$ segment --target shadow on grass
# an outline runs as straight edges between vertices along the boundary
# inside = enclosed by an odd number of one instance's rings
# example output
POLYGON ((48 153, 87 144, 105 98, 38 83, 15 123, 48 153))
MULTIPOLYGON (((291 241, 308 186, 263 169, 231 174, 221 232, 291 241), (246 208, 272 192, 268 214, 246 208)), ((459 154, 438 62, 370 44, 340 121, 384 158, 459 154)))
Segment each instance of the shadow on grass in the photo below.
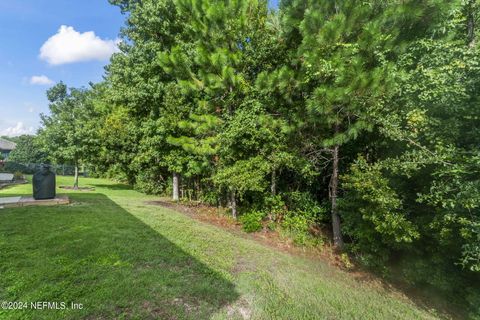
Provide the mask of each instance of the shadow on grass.
POLYGON ((367 285, 374 282, 379 283, 384 290, 394 295, 398 294, 400 292, 413 304, 419 309, 428 312, 436 309, 436 315, 441 319, 464 319, 468 318, 468 311, 457 301, 453 301, 446 296, 438 292, 434 287, 428 286, 412 285, 408 283, 403 274, 399 271, 390 275, 389 278, 383 278, 381 274, 377 273, 373 270, 358 265, 359 275, 354 278, 361 283, 367 285))
POLYGON ((103 188, 109 190, 132 190, 133 188, 133 187, 127 184, 124 184, 119 183, 115 184, 88 184, 96 188, 103 188))
POLYGON ((95 319, 131 318, 138 319, 207 319, 221 309, 233 303, 239 297, 234 285, 220 274, 180 248, 102 194, 76 194, 74 204, 66 206, 0 209, 0 301, 27 301, 67 302, 67 308, 63 310, 0 310, 0 318, 17 319, 76 319, 80 318, 95 319), (83 310, 73 310, 68 308, 71 302, 83 304, 83 310))

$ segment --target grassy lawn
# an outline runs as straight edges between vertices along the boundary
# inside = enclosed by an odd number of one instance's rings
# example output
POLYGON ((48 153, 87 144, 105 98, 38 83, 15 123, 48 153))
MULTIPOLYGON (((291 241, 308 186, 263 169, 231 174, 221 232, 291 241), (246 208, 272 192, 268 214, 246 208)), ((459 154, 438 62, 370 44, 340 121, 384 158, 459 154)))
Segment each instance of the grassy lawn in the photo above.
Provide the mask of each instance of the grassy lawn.
MULTIPOLYGON (((38 301, 76 303, 84 305, 82 310, 0 310, 0 319, 430 319, 439 317, 432 311, 422 308, 393 290, 374 284, 357 280, 347 273, 321 262, 293 256, 234 235, 216 227, 199 222, 177 212, 146 204, 145 201, 155 199, 106 180, 96 179, 81 179, 81 184, 95 186, 94 192, 69 192, 73 203, 67 206, 0 209, 0 301, 34 302, 38 301)), ((0 197, 30 194, 31 185, 22 185, 0 191, 0 197)), ((58 177, 57 184, 71 184, 71 178, 58 177)))

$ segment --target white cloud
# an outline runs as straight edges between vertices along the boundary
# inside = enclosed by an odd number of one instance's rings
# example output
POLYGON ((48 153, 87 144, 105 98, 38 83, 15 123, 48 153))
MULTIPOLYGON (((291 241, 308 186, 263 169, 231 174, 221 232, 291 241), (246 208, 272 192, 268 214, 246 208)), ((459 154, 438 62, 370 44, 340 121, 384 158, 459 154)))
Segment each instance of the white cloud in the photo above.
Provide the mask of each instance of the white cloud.
POLYGON ((33 134, 34 132, 34 128, 32 127, 26 127, 23 122, 16 122, 18 123, 14 126, 5 128, 5 129, 0 130, 0 135, 3 136, 17 136, 25 134, 33 134))
POLYGON ((72 28, 74 27, 62 25, 56 34, 49 38, 42 46, 40 50, 40 58, 52 65, 58 65, 84 61, 99 60, 108 60, 112 54, 119 51, 118 46, 120 40, 104 40, 99 37, 92 31, 81 33, 72 28))
POLYGON ((39 76, 32 76, 29 81, 30 84, 35 85, 50 85, 54 83, 54 81, 50 79, 46 76, 45 75, 41 75, 39 76))

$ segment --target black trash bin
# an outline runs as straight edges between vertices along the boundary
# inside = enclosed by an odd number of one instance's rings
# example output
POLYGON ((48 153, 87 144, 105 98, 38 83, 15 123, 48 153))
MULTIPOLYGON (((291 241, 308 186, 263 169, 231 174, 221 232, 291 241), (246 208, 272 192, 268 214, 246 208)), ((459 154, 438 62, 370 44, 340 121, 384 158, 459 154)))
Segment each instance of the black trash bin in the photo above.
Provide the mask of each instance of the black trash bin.
POLYGON ((33 185, 33 198, 36 200, 40 200, 51 199, 55 198, 56 194, 56 184, 55 173, 53 173, 48 165, 42 165, 41 170, 34 174, 32 183, 33 185))

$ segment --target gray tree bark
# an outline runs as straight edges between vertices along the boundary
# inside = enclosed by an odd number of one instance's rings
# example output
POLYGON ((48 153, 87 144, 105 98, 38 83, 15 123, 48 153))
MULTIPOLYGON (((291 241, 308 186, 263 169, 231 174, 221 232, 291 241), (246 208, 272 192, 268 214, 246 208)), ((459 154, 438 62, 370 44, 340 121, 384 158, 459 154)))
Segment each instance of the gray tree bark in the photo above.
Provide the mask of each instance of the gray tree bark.
POLYGON ((272 196, 275 196, 277 192, 276 175, 276 170, 273 170, 271 176, 271 192, 272 196))
POLYGON ((467 13, 467 40, 468 44, 471 48, 475 46, 476 39, 475 34, 475 21, 476 19, 474 9, 475 11, 475 4, 476 0, 469 0, 467 4, 467 9, 466 7, 467 13))
POLYGON ((179 174, 175 172, 173 174, 173 201, 179 201, 179 174))
POLYGON ((231 193, 231 200, 230 198, 231 205, 232 215, 235 220, 237 217, 237 207, 236 198, 236 194, 235 190, 232 190, 231 193))
POLYGON ((338 192, 338 183, 339 177, 338 173, 339 169, 339 145, 335 145, 332 151, 333 164, 331 181, 330 182, 330 189, 331 209, 332 223, 334 246, 336 248, 342 250, 344 246, 343 238, 341 232, 341 225, 340 218, 338 212, 337 202, 338 192))
POLYGON ((75 166, 74 183, 74 189, 77 190, 79 186, 79 173, 78 164, 79 163, 75 162, 75 166))

